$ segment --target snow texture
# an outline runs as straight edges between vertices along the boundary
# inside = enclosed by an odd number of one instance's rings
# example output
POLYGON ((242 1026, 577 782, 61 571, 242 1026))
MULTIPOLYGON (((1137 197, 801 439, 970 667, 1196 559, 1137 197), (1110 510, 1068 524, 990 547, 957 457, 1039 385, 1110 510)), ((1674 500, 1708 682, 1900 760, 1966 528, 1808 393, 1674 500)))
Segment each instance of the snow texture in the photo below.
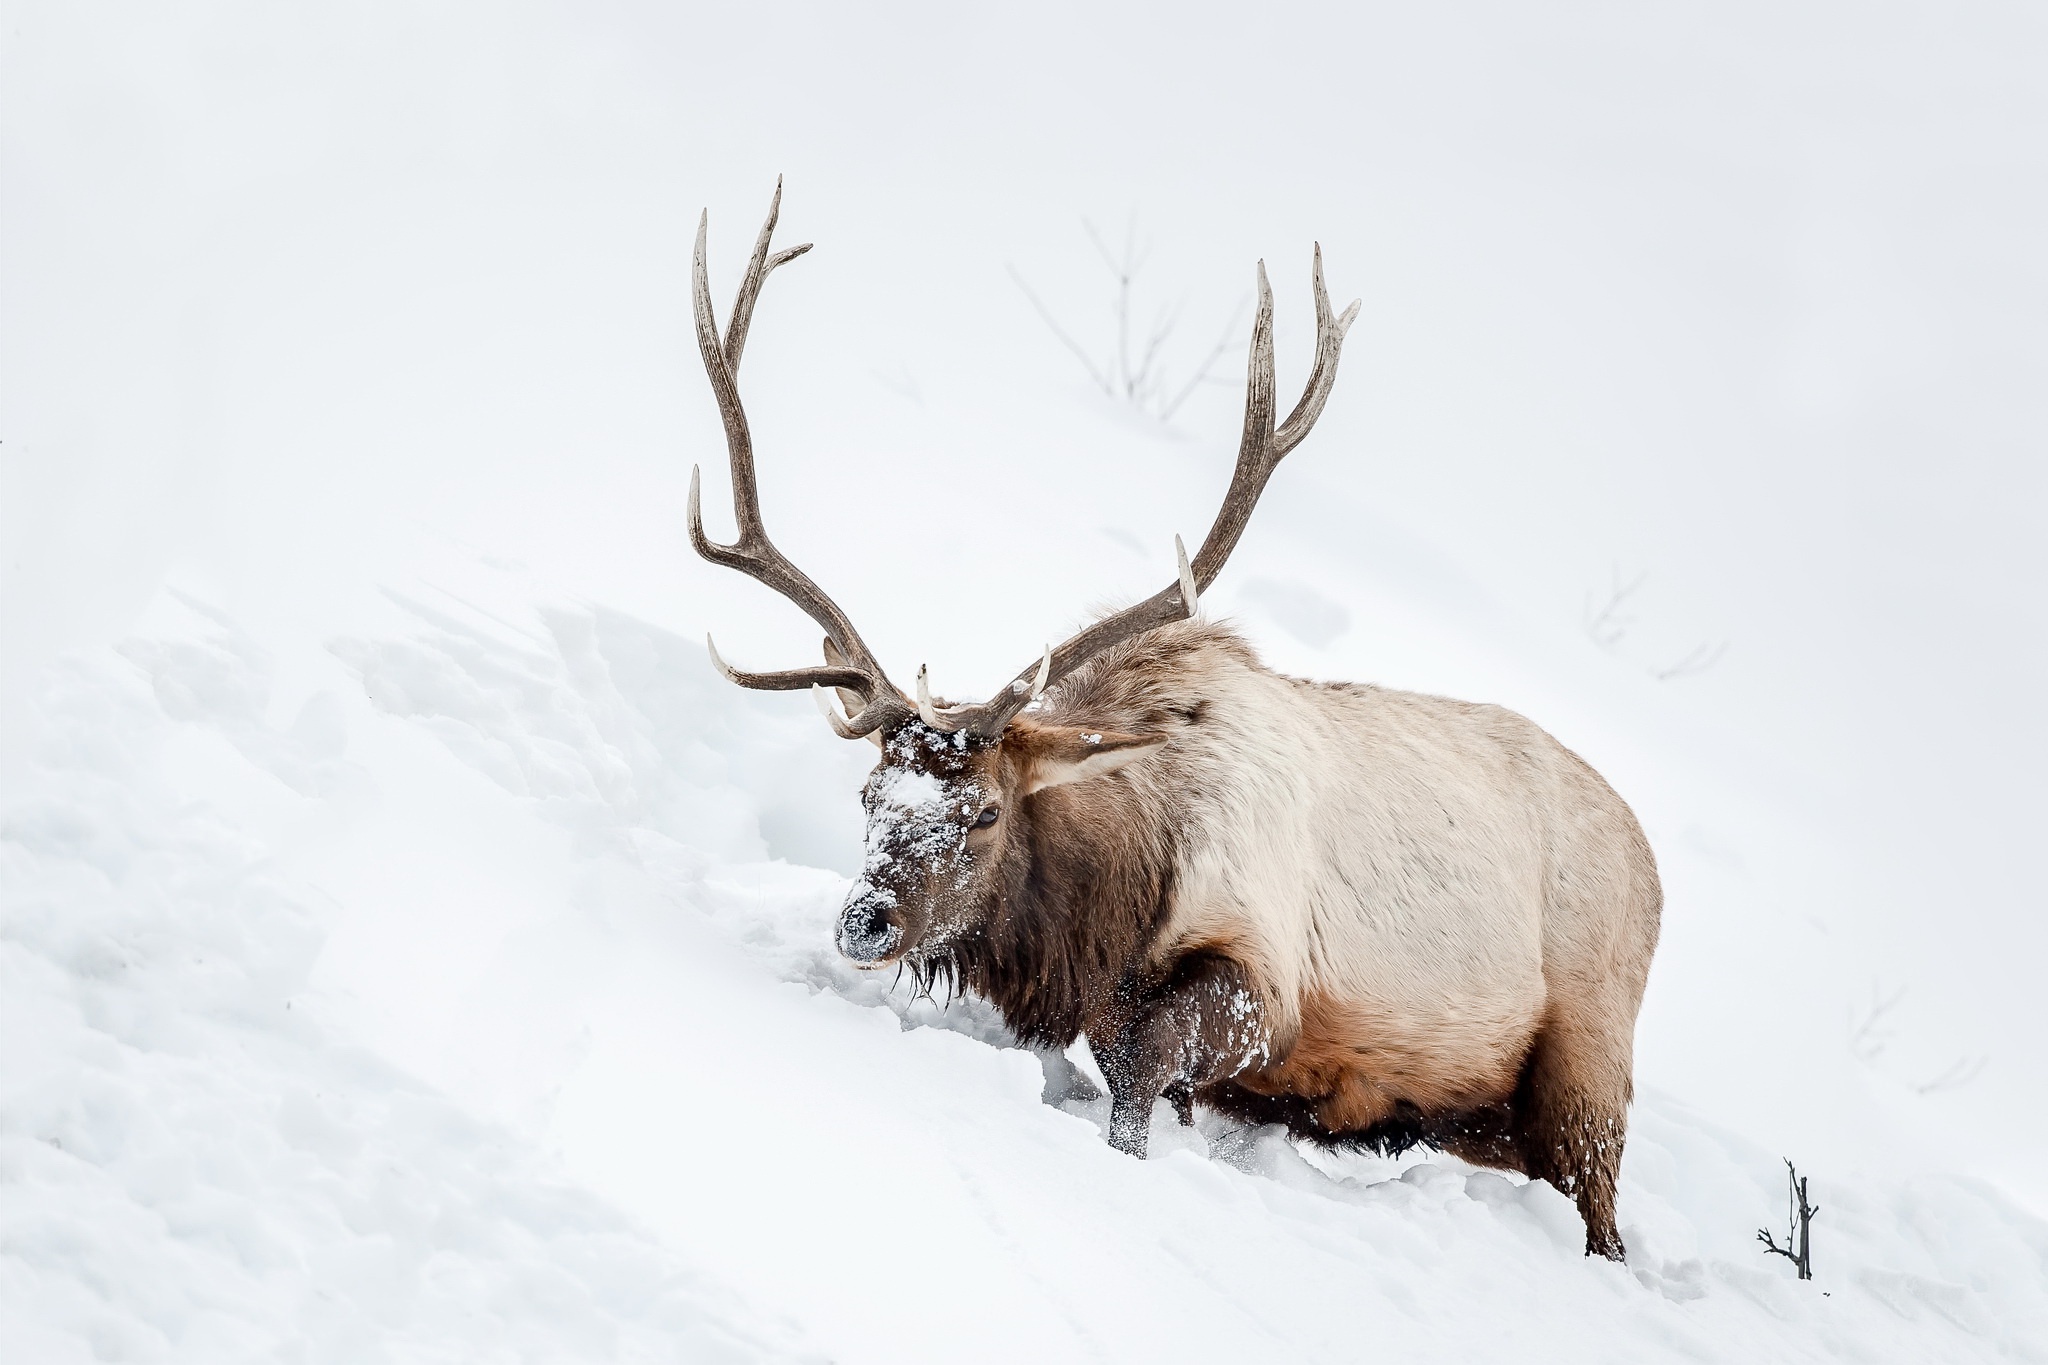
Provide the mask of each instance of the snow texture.
MULTIPOLYGON (((1317 71, 1261 69, 1237 11, 782 16, 769 53, 754 13, 636 6, 82 7, 13 2, 0 21, 0 1339, 4 1362, 787 1360, 2048 1361, 2048 1058, 2036 844, 2043 811, 2041 390, 2045 34, 2028 10, 1969 4, 1950 22, 1841 6, 1645 13, 1348 7, 1275 14, 1270 49, 1317 71), (1279 473, 1204 611, 1236 617, 1275 666, 1511 704, 1586 756, 1636 805, 1659 855, 1670 903, 1646 1005, 1619 1209, 1629 1263, 1587 1261, 1572 1204, 1551 1188, 1428 1153, 1341 1156, 1161 1104, 1143 1163, 1111 1150, 1095 1059, 1020 1049, 983 1002, 934 1000, 838 957, 832 933, 865 858, 860 790, 876 751, 833 739, 803 697, 732 689, 702 656, 707 628, 751 667, 815 660, 816 631, 755 585, 693 559, 680 529, 692 462, 718 537, 724 456, 687 321, 689 232, 710 203, 713 289, 727 299, 776 170, 790 174, 782 241, 821 244, 768 283, 743 374, 771 533, 844 604, 890 667, 994 686, 1091 603, 1157 591, 1228 482, 1239 396, 1202 388, 1168 428, 1092 392, 1000 268, 1018 261, 1077 328, 1103 301, 1078 215, 1143 212, 1150 274, 1211 334, 1263 255, 1274 272, 1283 390, 1303 374, 1308 242, 1321 239, 1338 304, 1366 295, 1329 413, 1279 473), (1815 1282, 1754 1241, 1783 1219, 1785 1156, 1813 1180, 1815 1282)), ((920 837, 960 828, 934 791, 899 777, 874 795, 920 837)))

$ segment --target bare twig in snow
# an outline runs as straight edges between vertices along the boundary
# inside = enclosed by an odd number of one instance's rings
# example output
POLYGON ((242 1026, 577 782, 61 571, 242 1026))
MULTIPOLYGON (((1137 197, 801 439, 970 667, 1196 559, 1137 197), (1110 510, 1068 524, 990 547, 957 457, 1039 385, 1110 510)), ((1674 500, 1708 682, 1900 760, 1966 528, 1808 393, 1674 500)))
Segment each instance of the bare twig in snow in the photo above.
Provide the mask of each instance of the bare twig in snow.
POLYGON ((1854 1024, 1850 1040, 1851 1051, 1860 1061, 1873 1061, 1884 1052, 1894 1034, 1885 1024, 1885 1020, 1906 996, 1906 988, 1902 986, 1888 995, 1873 983, 1870 1006, 1854 1024))
POLYGON ((1703 643, 1675 663, 1664 668, 1652 670, 1655 677, 1661 681, 1707 672, 1724 655, 1728 647, 1727 641, 1711 645, 1703 643))
POLYGON ((1240 299, 1227 328, 1183 382, 1168 377, 1166 354, 1180 327, 1180 308, 1161 308, 1141 337, 1136 317, 1138 278, 1150 254, 1137 243, 1134 229, 1128 229, 1121 250, 1113 249, 1092 221, 1083 219, 1084 231, 1115 282, 1112 309, 1115 332, 1113 340, 1098 353, 1063 324, 1013 264, 1007 270, 1053 335, 1081 363, 1091 382, 1107 396, 1125 401, 1166 422, 1199 387, 1213 380, 1214 367, 1227 355, 1243 315, 1244 302, 1240 299))
MULTIPOLYGON (((1874 1062, 1884 1053, 1894 1036, 1894 1030, 1888 1026, 1888 1019, 1908 994, 1904 986, 1886 993, 1878 984, 1873 984, 1869 1006, 1853 1019, 1849 1045, 1852 1055, 1865 1062, 1874 1062)), ((1987 1055, 1959 1058, 1945 1069, 1926 1080, 1906 1083, 1920 1095, 1934 1095, 1962 1089, 1976 1079, 1989 1063, 1987 1055)))
POLYGON ((1612 651, 1626 635, 1636 618, 1622 611, 1628 599, 1640 589, 1647 580, 1647 572, 1639 573, 1624 583, 1618 564, 1612 570, 1610 590, 1604 602, 1597 606, 1594 594, 1588 593, 1585 607, 1585 630, 1594 643, 1604 650, 1612 651))
MULTIPOLYGON (((1588 638, 1603 651, 1618 654, 1620 646, 1637 622, 1637 616, 1629 609, 1650 576, 1646 570, 1625 578, 1618 563, 1611 568, 1610 583, 1603 597, 1595 592, 1587 592, 1583 610, 1583 625, 1588 638)), ((1661 682, 1708 672, 1725 654, 1730 646, 1725 640, 1717 643, 1702 642, 1672 664, 1648 669, 1650 675, 1661 682)))
POLYGON ((1787 1159, 1789 1192, 1788 1197, 1788 1235, 1784 1245, 1778 1244, 1769 1229, 1758 1229, 1757 1239, 1765 1245, 1768 1253, 1783 1256, 1792 1261, 1797 1269, 1797 1278, 1804 1281, 1813 1279, 1810 1245, 1810 1223, 1821 1209, 1808 1203, 1808 1181, 1797 1174, 1796 1167, 1787 1159))
POLYGON ((1989 1059, 1987 1054, 1972 1058, 1959 1059, 1947 1069, 1928 1081, 1913 1084, 1912 1088, 1921 1095, 1933 1095, 1959 1089, 1969 1084, 1983 1071, 1989 1059))
POLYGON ((1130 354, 1131 307, 1134 279, 1144 261, 1135 244, 1134 225, 1128 226, 1122 256, 1113 255, 1092 221, 1083 219, 1084 229, 1118 284, 1115 311, 1117 330, 1115 357, 1118 384, 1127 400, 1138 401, 1140 381, 1149 369, 1156 352, 1159 335, 1155 330, 1155 339, 1139 369, 1134 374, 1130 354))
POLYGON ((1245 301, 1241 298, 1231 316, 1230 321, 1193 375, 1179 392, 1163 406, 1159 414, 1162 420, 1170 420, 1176 411, 1196 389, 1206 383, 1218 382, 1212 375, 1213 368, 1223 359, 1236 335, 1244 312, 1245 301))
POLYGON ((1107 395, 1114 396, 1115 391, 1108 378, 1086 351, 1062 326, 1015 267, 1011 265, 1006 267, 1009 273, 1048 327, 1061 342, 1083 365, 1092 381, 1107 395))

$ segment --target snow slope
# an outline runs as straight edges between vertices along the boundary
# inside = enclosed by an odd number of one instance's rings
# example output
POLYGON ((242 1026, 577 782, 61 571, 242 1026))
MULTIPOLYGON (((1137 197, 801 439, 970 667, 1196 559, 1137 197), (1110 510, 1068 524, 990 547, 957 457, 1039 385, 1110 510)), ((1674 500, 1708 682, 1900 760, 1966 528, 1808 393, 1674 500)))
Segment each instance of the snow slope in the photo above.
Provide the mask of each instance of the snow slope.
POLYGON ((2048 225, 2037 20, 2018 8, 1601 13, 1276 11, 1260 43, 1340 60, 1350 79, 1246 81, 1232 16, 798 12, 763 48, 754 14, 632 7, 89 10, 13 2, 0 17, 0 1239, 0 1359, 1194 1359, 1995 1360, 2048 1358, 2039 894, 2028 849, 2042 809, 2042 405, 2026 383, 2048 319, 2031 244, 2048 225), (1070 1099, 1071 1062, 1017 1051, 976 1002, 922 1002, 833 958, 828 925, 859 851, 856 788, 870 750, 832 740, 804 700, 731 690, 702 659, 706 629, 737 663, 777 667, 817 648, 795 611, 690 557, 679 528, 691 461, 723 527, 721 450, 685 325, 687 235, 710 203, 716 291, 726 297, 775 171, 791 175, 785 238, 821 244, 769 287, 743 376, 774 534, 845 603, 891 666, 971 695, 1104 602, 1155 589, 1228 478, 1235 386, 1201 388, 1169 427, 1091 392, 1002 268, 1010 262, 1080 331, 1106 337, 1081 215, 1141 214, 1158 299, 1184 306, 1174 363, 1191 366, 1263 254, 1278 291, 1283 383, 1299 382, 1309 240, 1323 240, 1334 292, 1367 298, 1329 416, 1283 470, 1210 602, 1285 669, 1494 699, 1525 711, 1595 763, 1640 811, 1664 867, 1670 909, 1639 1035, 1639 1096, 1621 1198, 1628 1267, 1588 1263, 1562 1196, 1443 1158, 1332 1158, 1206 1119, 1193 1134, 1161 1121, 1142 1165, 1102 1145, 1100 1102, 1070 1099), (1752 1238, 1782 1216, 1784 1156, 1813 1177, 1818 1283, 1800 1284, 1752 1238), (1605 649, 1583 620, 1615 574, 1650 573, 1605 649), (1723 638, 1728 651, 1692 677, 1655 674, 1723 638))
POLYGON ((1575 1210, 1556 1192, 1442 1159, 1333 1158, 1208 1118, 1190 1135, 1161 1114, 1151 1163, 1131 1163, 1103 1146, 1104 1101, 1046 1103, 1060 1079, 970 1000, 942 1010, 835 961, 828 934, 844 880, 767 857, 748 784, 764 766, 816 766, 817 732, 722 691, 688 640, 611 610, 554 607, 521 633, 481 612, 394 601, 390 634, 330 642, 339 687, 274 720, 268 661, 215 612, 173 596, 118 660, 60 670, 45 693, 42 761, 7 813, 6 1322, 19 1359, 428 1358, 899 1358, 908 1340, 972 1341, 982 1358, 1468 1358, 1540 1343, 1558 1359, 2027 1359, 2048 1350, 2048 1229, 1978 1182, 1938 1172, 1822 1181, 1821 1283, 1801 1286, 1755 1253, 1753 1226, 1777 1216, 1777 1157, 1652 1085, 1638 1108, 1623 1188, 1628 1269, 1585 1261, 1575 1210))

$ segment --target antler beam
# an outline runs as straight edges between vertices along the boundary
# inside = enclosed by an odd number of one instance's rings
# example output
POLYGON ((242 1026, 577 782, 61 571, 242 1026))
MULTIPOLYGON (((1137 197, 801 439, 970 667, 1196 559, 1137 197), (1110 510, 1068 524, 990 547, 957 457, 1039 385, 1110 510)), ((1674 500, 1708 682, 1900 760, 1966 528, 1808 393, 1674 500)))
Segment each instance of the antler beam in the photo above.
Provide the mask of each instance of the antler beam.
POLYGON ((721 341, 710 296, 706 250, 708 211, 700 218, 693 255, 693 306, 698 345, 719 411, 727 443, 738 539, 729 546, 711 541, 703 529, 699 469, 693 467, 688 506, 688 527, 692 545, 702 558, 744 572, 790 600, 827 631, 830 648, 825 665, 762 674, 730 668, 707 637, 712 662, 726 679, 748 688, 768 690, 837 687, 855 695, 864 705, 850 720, 841 722, 825 696, 818 694, 835 731, 854 739, 892 726, 913 713, 899 688, 895 687, 840 607, 772 544, 762 520, 749 424, 737 390, 736 377, 756 301, 769 273, 812 248, 810 243, 771 252, 773 233, 778 220, 782 186, 779 180, 721 341))

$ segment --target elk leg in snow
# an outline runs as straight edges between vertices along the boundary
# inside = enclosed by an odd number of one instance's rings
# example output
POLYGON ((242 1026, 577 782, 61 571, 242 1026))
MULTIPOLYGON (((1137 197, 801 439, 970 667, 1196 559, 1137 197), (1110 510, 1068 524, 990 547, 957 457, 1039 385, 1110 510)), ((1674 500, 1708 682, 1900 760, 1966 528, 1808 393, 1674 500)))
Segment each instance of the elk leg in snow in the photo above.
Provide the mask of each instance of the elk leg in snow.
POLYGON ((1193 1083, 1183 1080, 1178 1080, 1166 1087, 1162 1097, 1167 1100, 1174 1110, 1179 1123, 1183 1126, 1193 1126, 1193 1083))
POLYGON ((1267 1061, 1272 1036, 1262 1000, 1242 966, 1226 958, 1203 956, 1182 961, 1163 991, 1142 1006, 1101 1060, 1113 1096, 1109 1142, 1120 1150, 1141 1157, 1145 1154, 1153 1103, 1164 1095, 1173 1098, 1185 1121, 1191 1121, 1192 1089, 1267 1061))
POLYGON ((1625 1250, 1616 1222, 1615 1198, 1632 1088, 1628 1055, 1629 1034, 1576 1029, 1559 1022, 1546 1030, 1536 1043, 1515 1106, 1515 1140, 1528 1175, 1547 1180, 1575 1201, 1586 1224, 1586 1253, 1624 1262, 1625 1250))

